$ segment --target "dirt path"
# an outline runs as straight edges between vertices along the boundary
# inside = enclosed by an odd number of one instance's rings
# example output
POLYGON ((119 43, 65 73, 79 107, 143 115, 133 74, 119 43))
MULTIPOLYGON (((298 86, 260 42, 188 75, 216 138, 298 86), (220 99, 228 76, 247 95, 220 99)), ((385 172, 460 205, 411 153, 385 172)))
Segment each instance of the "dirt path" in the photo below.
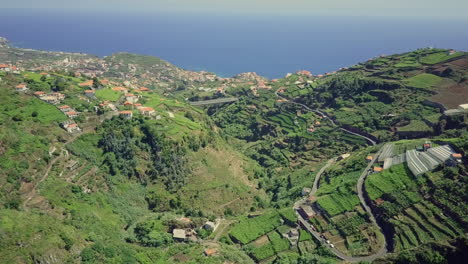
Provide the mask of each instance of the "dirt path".
POLYGON ((224 233, 224 232, 228 227, 230 225, 235 221, 231 220, 223 220, 222 219, 223 223, 220 223, 217 229, 217 232, 215 236, 212 241, 217 242, 221 237, 224 233))
MULTIPOLYGON (((28 203, 37 195, 37 188, 41 182, 42 183, 45 179, 46 180, 54 164, 59 160, 64 157, 63 153, 67 153, 64 155, 68 156, 68 151, 65 150, 65 146, 72 142, 82 134, 83 133, 79 133, 77 134, 76 134, 66 142, 65 142, 63 146, 64 148, 60 151, 60 155, 53 159, 46 168, 46 170, 41 178, 35 183, 33 185, 30 191, 26 194, 25 199, 22 205, 24 207, 22 208, 27 208, 28 203)), ((54 145, 54 149, 55 151, 55 147, 54 145)))
POLYGON ((221 209, 229 205, 238 200, 240 200, 240 197, 237 198, 226 203, 219 206, 218 208, 221 209))

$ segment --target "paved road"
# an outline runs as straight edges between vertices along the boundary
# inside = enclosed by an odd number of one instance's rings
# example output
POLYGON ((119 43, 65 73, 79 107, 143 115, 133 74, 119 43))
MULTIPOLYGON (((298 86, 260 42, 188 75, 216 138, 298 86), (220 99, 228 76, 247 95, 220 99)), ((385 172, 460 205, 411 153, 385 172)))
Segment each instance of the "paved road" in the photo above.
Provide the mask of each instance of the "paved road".
MULTIPOLYGON (((381 227, 377 223, 370 207, 366 204, 365 195, 363 188, 364 182, 368 175, 370 170, 375 162, 377 160, 383 149, 383 146, 374 156, 372 161, 368 165, 363 172, 358 180, 357 185, 358 194, 361 204, 365 210, 369 215, 372 222, 379 227, 381 233, 383 234, 381 227)), ((349 262, 372 261, 378 258, 385 256, 387 253, 387 245, 386 241, 377 252, 369 256, 357 257, 348 256, 339 250, 335 248, 328 247, 337 257, 341 259, 349 262)), ((317 240, 327 246, 326 239, 322 238, 320 233, 316 231, 310 223, 300 214, 295 210, 296 214, 301 225, 309 231, 317 240)), ((323 172, 336 161, 337 157, 336 157, 329 160, 321 169, 317 174, 310 195, 314 195, 318 188, 318 183, 323 172)), ((294 209, 298 209, 301 204, 305 202, 306 198, 304 198, 294 203, 294 209)))
POLYGON ((193 106, 209 105, 214 104, 226 103, 238 101, 240 99, 233 97, 235 98, 223 98, 208 100, 192 102, 189 103, 193 106))
POLYGON ((365 139, 372 145, 376 145, 376 142, 368 137, 365 136, 351 131, 344 128, 338 126, 328 115, 321 111, 316 109, 313 109, 304 104, 293 101, 286 98, 278 94, 279 89, 275 91, 275 95, 280 98, 287 101, 285 101, 285 102, 298 105, 310 111, 314 112, 318 114, 323 118, 329 120, 332 125, 337 127, 341 130, 345 132, 365 139))
MULTIPOLYGON (((316 175, 314 181, 313 186, 310 193, 309 192, 309 197, 314 195, 316 192, 318 188, 318 184, 320 180, 321 176, 326 169, 334 163, 337 159, 337 157, 335 157, 331 159, 327 161, 327 162, 319 171, 316 175)), ((300 205, 304 203, 307 199, 307 197, 305 197, 300 200, 295 202, 294 205, 294 209, 298 209, 300 205)))

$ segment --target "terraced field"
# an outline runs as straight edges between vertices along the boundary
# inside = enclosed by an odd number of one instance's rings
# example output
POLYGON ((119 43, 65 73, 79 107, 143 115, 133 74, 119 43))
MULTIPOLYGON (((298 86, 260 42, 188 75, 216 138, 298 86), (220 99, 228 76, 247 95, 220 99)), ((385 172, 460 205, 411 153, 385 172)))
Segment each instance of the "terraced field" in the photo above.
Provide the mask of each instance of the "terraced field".
POLYGON ((454 238, 463 234, 464 232, 461 226, 450 218, 444 215, 441 209, 428 201, 421 201, 404 210, 402 213, 396 216, 390 221, 395 227, 395 250, 397 251, 415 247, 423 243, 435 241, 442 241, 454 238))

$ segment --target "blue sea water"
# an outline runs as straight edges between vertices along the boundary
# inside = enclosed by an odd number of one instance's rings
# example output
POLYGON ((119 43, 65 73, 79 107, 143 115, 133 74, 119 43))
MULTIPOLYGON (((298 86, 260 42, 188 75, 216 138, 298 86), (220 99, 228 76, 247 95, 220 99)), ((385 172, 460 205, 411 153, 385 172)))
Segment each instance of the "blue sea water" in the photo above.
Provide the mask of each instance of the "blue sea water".
POLYGON ((129 52, 157 56, 185 69, 210 71, 226 77, 251 70, 269 78, 276 78, 301 69, 309 70, 316 74, 337 70, 341 67, 349 66, 381 54, 389 54, 408 51, 429 46, 468 51, 468 21, 447 21, 416 18, 343 17, 333 16, 310 16, 288 17, 243 15, 163 14, 84 13, 42 10, 0 9, 0 35, 7 38, 19 47, 59 51, 83 52, 102 56, 106 56, 116 52, 129 52))

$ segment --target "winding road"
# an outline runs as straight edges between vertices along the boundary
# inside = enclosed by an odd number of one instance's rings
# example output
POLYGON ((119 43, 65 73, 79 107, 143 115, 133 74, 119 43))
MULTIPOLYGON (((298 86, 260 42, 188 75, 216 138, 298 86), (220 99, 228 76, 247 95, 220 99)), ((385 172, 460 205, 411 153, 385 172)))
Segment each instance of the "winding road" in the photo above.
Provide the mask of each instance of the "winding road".
MULTIPOLYGON (((365 180, 367 177, 373 165, 378 158, 382 151, 383 146, 374 156, 362 173, 357 182, 357 189, 360 202, 363 207, 370 217, 371 222, 377 226, 383 235, 382 229, 378 224, 374 216, 370 207, 366 203, 364 187, 365 180)), ((369 256, 357 257, 348 256, 334 247, 328 247, 337 257, 348 262, 372 261, 378 258, 385 256, 387 253, 387 241, 385 241, 377 252, 369 256)), ((374 147, 377 143, 370 138, 338 126, 328 115, 319 110, 310 108, 306 105, 288 99, 278 94, 279 89, 275 91, 275 95, 285 101, 284 102, 298 105, 309 111, 315 112, 325 119, 329 120, 332 125, 347 133, 366 139, 374 147)), ((294 203, 294 208, 301 226, 307 230, 319 241, 325 245, 327 245, 326 241, 316 229, 296 210, 308 199, 306 197, 294 203)), ((317 174, 314 180, 313 186, 308 196, 312 196, 317 192, 320 179, 323 172, 335 162, 338 157, 336 157, 327 161, 327 162, 320 170, 317 174)))
MULTIPOLYGON (((381 227, 377 223, 370 207, 366 203, 364 188, 364 183, 366 178, 369 174, 370 170, 375 162, 378 158, 381 153, 383 148, 381 148, 374 156, 373 158, 360 176, 357 183, 357 187, 359 199, 361 204, 365 210, 369 215, 372 222, 374 224, 379 228, 381 233, 383 234, 381 227)), ((337 257, 343 260, 350 262, 372 261, 378 258, 385 256, 387 253, 387 242, 385 241, 377 252, 369 256, 357 257, 348 256, 339 250, 333 247, 328 247, 337 257)), ((320 242, 325 245, 327 245, 326 240, 320 233, 316 231, 314 227, 310 224, 308 220, 303 217, 297 210, 302 203, 304 203, 306 198, 303 198, 294 204, 294 208, 299 222, 301 226, 307 230, 320 242)), ((315 194, 318 188, 318 183, 323 172, 337 160, 337 157, 336 157, 329 160, 321 169, 317 174, 314 180, 314 184, 312 189, 309 195, 311 196, 315 194)))
POLYGON ((301 106, 309 111, 314 112, 318 114, 323 118, 329 120, 332 125, 347 133, 366 139, 370 144, 375 146, 376 142, 370 138, 360 134, 356 133, 344 128, 338 126, 328 115, 321 111, 317 109, 313 109, 304 104, 293 101, 278 94, 279 89, 275 91, 275 95, 279 98, 281 98, 285 102, 301 106))

